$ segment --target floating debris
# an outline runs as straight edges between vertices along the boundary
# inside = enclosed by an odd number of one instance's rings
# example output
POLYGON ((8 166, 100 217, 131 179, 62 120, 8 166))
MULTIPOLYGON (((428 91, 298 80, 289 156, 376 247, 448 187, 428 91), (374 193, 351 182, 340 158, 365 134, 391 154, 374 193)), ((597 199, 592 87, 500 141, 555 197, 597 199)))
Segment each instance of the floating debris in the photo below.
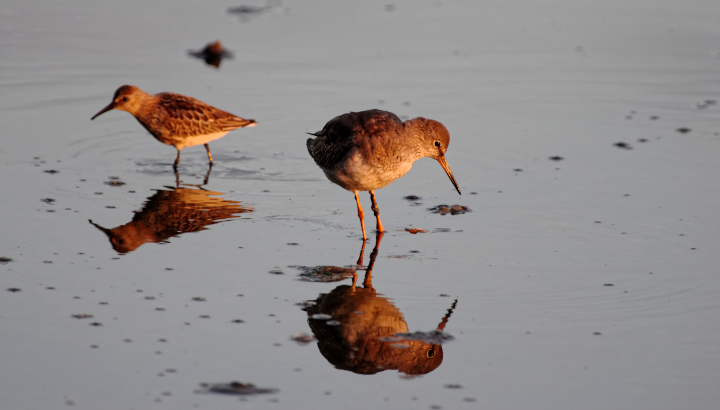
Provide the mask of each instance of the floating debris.
POLYGON ((236 381, 228 383, 201 383, 200 385, 202 389, 195 392, 197 393, 206 394, 211 393, 233 395, 249 395, 260 394, 275 393, 280 390, 273 388, 259 388, 249 383, 246 384, 236 381))
POLYGON ((50 205, 53 205, 56 200, 52 198, 44 198, 40 201, 48 204, 50 205))
POLYGON ((51 169, 49 170, 45 170, 43 171, 44 173, 53 174, 59 173, 59 171, 51 169))
POLYGON ((422 199, 421 197, 414 195, 409 195, 402 198, 411 201, 417 201, 422 199))
POLYGON ((423 233, 427 233, 427 231, 423 229, 417 228, 406 228, 404 231, 408 232, 412 234, 423 233))
POLYGON ((395 336, 400 337, 406 340, 415 341, 419 341, 430 344, 442 344, 454 340, 453 336, 447 333, 440 330, 434 330, 427 332, 421 332, 421 331, 410 333, 396 333, 395 336))
POLYGON ((292 335, 290 339, 296 342, 297 344, 302 345, 306 345, 312 342, 317 340, 315 337, 306 333, 298 333, 294 335, 292 335))
POLYGON ((93 318, 93 315, 91 314, 74 314, 70 316, 77 319, 82 319, 93 318))
POLYGON ((442 215, 449 213, 452 215, 464 214, 465 212, 469 212, 471 211, 468 207, 460 205, 454 205, 450 206, 445 204, 442 204, 435 207, 427 208, 434 213, 438 213, 442 215))
POLYGON ((623 142, 618 142, 612 145, 622 149, 630 150, 634 149, 627 143, 623 142))
POLYGON ((12 287, 14 288, 8 288, 7 291, 14 292, 12 293, 18 292, 22 291, 20 290, 22 289, 18 288, 12 287))
POLYGON ((268 273, 276 275, 283 275, 284 273, 283 271, 278 268, 271 269, 268 273))
POLYGON ((696 105, 698 109, 705 109, 713 105, 717 105, 717 101, 715 100, 706 100, 704 101, 696 104, 696 105))
POLYGON ((105 184, 113 187, 117 187, 125 185, 125 182, 124 182, 117 180, 112 180, 104 182, 105 184))
POLYGON ((563 157, 559 156, 553 156, 549 157, 550 160, 555 161, 560 161, 564 159, 563 157))
POLYGON ((684 134, 691 132, 691 129, 686 127, 680 127, 682 128, 678 128, 675 130, 679 133, 684 134))
POLYGON ((1 257, 0 258, 0 264, 3 265, 13 261, 13 259, 8 257, 3 256, 1 257))
POLYGON ((443 387, 450 389, 462 389, 463 387, 462 385, 458 384, 447 384, 443 387))
POLYGON ((195 301, 206 301, 206 298, 204 297, 193 297, 192 300, 195 301))
POLYGON ((293 265, 288 267, 302 271, 300 274, 300 280, 310 282, 334 282, 346 279, 352 276, 356 271, 356 267, 319 266, 313 266, 315 267, 293 265))

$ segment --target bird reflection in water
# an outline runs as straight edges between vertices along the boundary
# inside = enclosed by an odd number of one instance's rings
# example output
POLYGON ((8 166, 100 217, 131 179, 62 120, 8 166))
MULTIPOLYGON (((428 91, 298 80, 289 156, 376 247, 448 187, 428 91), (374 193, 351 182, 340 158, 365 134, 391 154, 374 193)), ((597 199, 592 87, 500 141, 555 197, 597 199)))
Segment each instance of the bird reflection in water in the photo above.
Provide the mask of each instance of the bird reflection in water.
MULTIPOLYGON (((110 229, 102 227, 91 220, 89 222, 107 235, 114 250, 121 254, 132 252, 145 243, 167 243, 169 238, 178 236, 182 233, 204 231, 207 226, 231 219, 238 218, 239 214, 253 212, 253 207, 242 206, 240 202, 220 198, 225 193, 206 190, 200 185, 182 184, 176 172, 176 186, 158 190, 146 200, 142 210, 136 211, 132 219, 129 223, 110 229)), ((203 185, 207 183, 207 175, 203 185)))
MULTIPOLYGON (((442 341, 453 338, 442 332, 457 303, 456 299, 435 331, 428 333, 429 337, 422 340, 409 340, 402 338, 402 334, 408 332, 408 326, 400 310, 388 299, 377 293, 372 284, 371 276, 382 234, 379 234, 367 268, 362 287, 356 286, 357 274, 353 278, 353 285, 340 285, 327 294, 321 294, 316 300, 314 305, 304 308, 307 313, 309 326, 317 339, 320 352, 336 368, 360 374, 373 374, 386 370, 396 370, 409 376, 426 374, 436 369, 443 361, 442 341), (332 316, 331 320, 314 319, 319 313, 332 316)), ((358 263, 362 264, 364 242, 358 263)))

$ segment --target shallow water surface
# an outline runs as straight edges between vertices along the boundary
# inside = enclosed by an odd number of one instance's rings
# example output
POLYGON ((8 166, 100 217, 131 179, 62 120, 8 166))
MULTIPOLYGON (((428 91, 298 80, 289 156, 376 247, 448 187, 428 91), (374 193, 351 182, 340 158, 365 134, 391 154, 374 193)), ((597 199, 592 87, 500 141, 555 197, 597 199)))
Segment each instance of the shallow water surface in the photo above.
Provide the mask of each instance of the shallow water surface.
POLYGON ((720 142, 720 10, 712 0, 660 5, 650 1, 480 3, 467 1, 383 2, 92 2, 87 0, 26 2, 12 1, 0 5, 1 174, 0 299, 0 396, 3 408, 157 408, 604 409, 715 409, 720 379, 720 169, 717 158, 720 142), (376 238, 368 194, 361 193, 370 238, 364 247, 353 195, 329 182, 307 153, 305 139, 337 114, 372 108, 389 110, 406 119, 422 116, 443 122, 453 136, 446 157, 464 195, 459 196, 436 161, 421 159, 406 176, 376 192, 386 234, 376 238), (128 113, 113 110, 90 122, 121 84, 134 84, 151 93, 170 91, 191 96, 259 123, 211 143, 215 165, 209 168, 203 147, 184 149, 177 175, 171 167, 176 151, 155 141, 128 113), (233 56, 216 68, 186 53, 218 39, 233 56), (329 280, 308 280, 308 276, 329 274, 329 280))

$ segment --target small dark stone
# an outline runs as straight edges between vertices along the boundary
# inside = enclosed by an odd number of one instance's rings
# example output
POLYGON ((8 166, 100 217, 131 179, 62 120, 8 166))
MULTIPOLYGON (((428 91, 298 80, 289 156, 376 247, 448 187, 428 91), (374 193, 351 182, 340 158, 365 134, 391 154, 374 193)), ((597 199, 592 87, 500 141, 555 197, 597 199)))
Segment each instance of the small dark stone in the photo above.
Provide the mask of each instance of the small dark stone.
POLYGON ((618 142, 613 145, 615 146, 622 149, 631 150, 632 148, 630 145, 624 142, 618 142))

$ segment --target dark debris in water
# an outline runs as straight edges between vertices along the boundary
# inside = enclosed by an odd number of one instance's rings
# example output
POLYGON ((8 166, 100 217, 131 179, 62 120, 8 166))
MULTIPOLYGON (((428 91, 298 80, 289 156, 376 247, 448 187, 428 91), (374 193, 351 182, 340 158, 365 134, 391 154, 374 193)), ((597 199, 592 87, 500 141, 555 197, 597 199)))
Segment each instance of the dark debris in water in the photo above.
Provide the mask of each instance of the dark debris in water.
POLYGON ((40 201, 50 205, 53 205, 56 200, 52 198, 44 198, 40 201))
POLYGON ((433 344, 442 344, 454 340, 453 336, 445 332, 438 330, 434 330, 427 332, 421 332, 421 331, 410 333, 398 333, 394 335, 400 337, 406 340, 415 341, 420 341, 424 343, 433 344))
POLYGON ((549 157, 550 160, 555 161, 560 161, 564 159, 563 157, 559 156, 553 156, 549 157))
POLYGON ((125 185, 125 182, 117 180, 112 180, 104 182, 107 186, 108 185, 112 187, 117 187, 125 185))
POLYGON ((438 213, 442 215, 449 213, 453 215, 463 214, 472 211, 468 207, 456 204, 451 206, 444 204, 443 204, 430 208, 427 209, 434 213, 438 213))
POLYGON ((1 257, 0 258, 0 264, 2 264, 3 265, 13 261, 13 259, 9 257, 3 256, 1 257))
POLYGON ((630 150, 634 149, 627 143, 625 142, 618 142, 612 145, 622 149, 630 150))
POLYGON ((196 393, 204 394, 208 394, 212 393, 216 394, 237 395, 249 395, 275 393, 280 390, 273 388, 259 388, 252 384, 248 383, 243 383, 236 381, 228 383, 201 383, 200 385, 201 389, 196 391, 196 393))
POLYGON ((300 280, 310 282, 334 282, 346 279, 352 276, 356 271, 355 267, 322 266, 303 266, 293 265, 288 267, 300 270, 300 280))
POLYGON ((84 314, 74 314, 70 316, 77 319, 82 319, 93 318, 93 315, 91 314, 86 314, 82 313, 84 314))
POLYGON ((8 288, 7 291, 15 293, 18 292, 22 291, 20 290, 22 289, 18 288, 12 287, 14 288, 8 288))
POLYGON ((45 170, 43 171, 44 173, 53 174, 59 173, 59 171, 51 169, 49 170, 45 170))
POLYGON ((677 132, 682 134, 686 134, 692 131, 690 130, 692 129, 685 127, 681 127, 676 129, 677 132))

